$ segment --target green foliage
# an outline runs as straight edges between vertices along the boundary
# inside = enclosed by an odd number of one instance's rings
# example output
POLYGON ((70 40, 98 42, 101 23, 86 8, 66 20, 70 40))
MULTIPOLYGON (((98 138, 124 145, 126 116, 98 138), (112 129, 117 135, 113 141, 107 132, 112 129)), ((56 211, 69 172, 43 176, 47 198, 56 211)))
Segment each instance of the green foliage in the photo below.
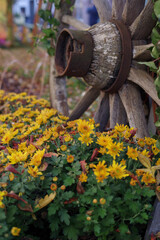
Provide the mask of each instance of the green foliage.
MULTIPOLYGON (((155 84, 158 96, 160 99, 160 0, 156 0, 158 1, 154 1, 154 17, 157 21, 155 26, 152 31, 151 35, 151 39, 154 46, 150 49, 151 51, 151 56, 155 59, 152 61, 146 62, 142 62, 139 64, 143 64, 149 67, 152 72, 154 72, 155 76, 155 84)), ((155 123, 156 127, 160 127, 160 120, 159 120, 155 123)), ((158 108, 156 112, 158 116, 158 118, 160 118, 160 112, 158 108)), ((158 142, 157 145, 159 145, 158 142)))
POLYGON ((43 99, 37 99, 33 96, 28 97, 25 93, 4 95, 4 91, 0 91, 0 104, 6 104, 5 112, 1 111, 0 120, 2 124, 0 128, 0 139, 1 143, 0 160, 1 171, 0 194, 0 239, 15 240, 21 240, 26 237, 35 240, 50 239, 75 240, 85 236, 89 238, 95 236, 98 240, 109 239, 113 240, 126 239, 143 239, 147 223, 150 218, 155 195, 156 184, 155 173, 152 169, 159 169, 158 165, 160 156, 160 151, 156 147, 157 140, 151 138, 139 139, 135 138, 133 129, 123 125, 117 125, 112 131, 101 133, 97 132, 97 126, 93 119, 68 122, 66 117, 58 114, 56 110, 49 107, 47 101, 43 99), (152 155, 152 161, 149 160, 152 155), (129 154, 129 146, 131 149, 129 154))

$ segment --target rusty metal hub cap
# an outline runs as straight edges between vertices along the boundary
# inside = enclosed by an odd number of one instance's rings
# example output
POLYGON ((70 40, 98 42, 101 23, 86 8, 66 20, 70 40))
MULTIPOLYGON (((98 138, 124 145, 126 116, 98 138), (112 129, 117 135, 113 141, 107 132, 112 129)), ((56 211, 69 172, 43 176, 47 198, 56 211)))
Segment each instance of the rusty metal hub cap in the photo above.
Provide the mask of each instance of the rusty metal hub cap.
POLYGON ((90 33, 86 31, 80 31, 67 29, 63 29, 60 34, 57 41, 55 57, 55 64, 58 75, 59 76, 71 76, 82 77, 86 75, 89 69, 92 59, 94 45, 93 43, 93 39, 90 33))

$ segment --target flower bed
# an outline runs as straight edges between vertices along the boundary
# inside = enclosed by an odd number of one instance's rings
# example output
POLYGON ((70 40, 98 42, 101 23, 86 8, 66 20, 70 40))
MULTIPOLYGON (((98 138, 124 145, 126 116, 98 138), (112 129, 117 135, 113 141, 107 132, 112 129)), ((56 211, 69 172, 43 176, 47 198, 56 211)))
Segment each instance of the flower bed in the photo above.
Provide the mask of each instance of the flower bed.
POLYGON ((123 125, 116 125, 114 129, 101 133, 96 130, 98 126, 93 119, 85 120, 67 121, 66 117, 58 114, 56 110, 49 107, 49 103, 43 99, 38 99, 34 96, 28 96, 24 93, 19 94, 11 93, 7 95, 0 90, 0 106, 1 111, 0 120, 0 172, 1 176, 0 185, 0 239, 13 240, 17 239, 21 240, 28 239, 35 240, 48 239, 68 239, 72 240, 81 239, 96 239, 102 240, 107 239, 112 240, 119 239, 143 239, 148 221, 152 210, 152 206, 156 193, 159 189, 156 185, 155 175, 160 166, 160 151, 156 146, 156 139, 150 138, 139 139, 135 138, 136 130, 123 125))

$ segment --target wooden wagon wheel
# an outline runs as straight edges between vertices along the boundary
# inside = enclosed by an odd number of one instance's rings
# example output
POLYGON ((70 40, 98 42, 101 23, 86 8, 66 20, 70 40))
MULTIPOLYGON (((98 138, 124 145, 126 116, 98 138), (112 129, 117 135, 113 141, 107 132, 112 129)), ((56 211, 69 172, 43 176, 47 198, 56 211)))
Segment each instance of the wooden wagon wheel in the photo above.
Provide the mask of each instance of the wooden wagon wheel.
MULTIPOLYGON (((112 10, 107 0, 94 0, 101 22, 87 29, 83 29, 83 24, 79 25, 84 31, 77 31, 76 33, 66 29, 61 32, 57 45, 55 63, 56 61, 57 72, 60 78, 66 75, 83 77, 84 80, 90 87, 70 115, 70 121, 79 118, 96 99, 100 94, 100 101, 98 109, 95 116, 95 121, 100 123, 100 130, 104 130, 108 122, 110 127, 114 127, 116 123, 123 124, 129 123, 130 127, 138 128, 137 137, 149 136, 148 126, 146 120, 140 92, 142 88, 159 106, 160 104, 160 99, 158 98, 153 78, 149 75, 145 69, 142 70, 137 62, 151 59, 148 49, 152 44, 148 42, 150 34, 156 22, 152 17, 153 9, 153 1, 149 0, 145 6, 145 0, 112 0, 112 10), (92 55, 85 59, 91 63, 87 67, 87 69, 83 69, 81 74, 77 73, 79 68, 85 65, 85 60, 81 56, 83 52, 85 55, 89 45, 93 42, 93 46, 91 46, 92 55), (79 53, 78 59, 72 58, 75 53, 79 53), (88 40, 84 35, 88 34, 92 38, 88 40)), ((62 21, 75 27, 77 26, 77 21, 73 21, 72 16, 63 16, 62 21)))

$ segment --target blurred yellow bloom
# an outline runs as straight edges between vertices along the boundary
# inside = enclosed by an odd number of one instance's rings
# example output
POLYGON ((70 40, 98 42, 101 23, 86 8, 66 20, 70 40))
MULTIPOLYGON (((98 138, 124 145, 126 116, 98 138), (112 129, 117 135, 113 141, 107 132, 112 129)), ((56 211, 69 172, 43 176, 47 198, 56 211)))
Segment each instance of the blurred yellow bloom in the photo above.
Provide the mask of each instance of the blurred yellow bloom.
POLYGON ((68 155, 67 157, 67 161, 68 163, 72 163, 74 160, 74 156, 72 155, 68 155))
POLYGON ((111 142, 112 144, 112 138, 111 137, 107 135, 102 134, 98 137, 97 142, 98 144, 103 147, 107 147, 111 142))
POLYGON ((79 181, 82 182, 87 182, 88 177, 87 176, 83 171, 79 177, 79 181))
POLYGON ((12 181, 13 181, 15 177, 13 173, 11 172, 9 175, 9 180, 12 181))
POLYGON ((137 182, 136 180, 132 179, 130 181, 130 185, 133 186, 135 186, 137 182))
POLYGON ((101 153, 103 155, 107 153, 106 147, 100 147, 99 153, 101 153))
POLYGON ((137 142, 137 143, 140 147, 144 147, 145 145, 145 140, 143 138, 139 138, 137 142))
POLYGON ((160 149, 156 147, 156 145, 155 143, 152 147, 152 151, 154 155, 157 155, 160 151, 160 149))
POLYGON ((11 164, 15 164, 21 162, 19 163, 26 161, 28 157, 28 152, 16 151, 15 151, 9 156, 8 157, 8 158, 11 164))
POLYGON ((90 143, 91 144, 93 141, 94 140, 90 137, 90 133, 86 134, 80 134, 80 137, 78 139, 82 144, 86 144, 88 147, 90 143))
POLYGON ((156 183, 156 179, 149 173, 147 172, 143 174, 141 181, 145 183, 146 185, 154 183, 156 183))
POLYGON ((138 153, 137 148, 133 148, 128 146, 128 148, 127 152, 128 158, 133 158, 131 159, 137 160, 138 158, 138 153))
POLYGON ((12 227, 11 232, 12 235, 15 236, 19 236, 21 229, 16 227, 12 227))
POLYGON ((37 176, 42 175, 42 172, 38 171, 38 167, 36 165, 34 168, 30 166, 28 168, 28 172, 31 176, 35 177, 39 177, 37 176))
POLYGON ((156 143, 156 140, 152 138, 148 137, 145 137, 145 143, 150 146, 151 145, 156 143))
POLYGON ((3 137, 2 138, 1 142, 4 144, 8 144, 18 133, 18 129, 14 131, 10 130, 7 130, 3 137))
POLYGON ((29 165, 37 166, 37 167, 41 165, 42 159, 45 152, 45 149, 41 150, 37 150, 34 154, 33 157, 32 157, 30 162, 29 165))
POLYGON ((100 162, 96 165, 94 165, 94 169, 93 170, 97 180, 99 181, 97 182, 103 182, 103 180, 107 178, 109 174, 107 168, 106 164, 105 166, 105 161, 103 160, 104 161, 100 162))

